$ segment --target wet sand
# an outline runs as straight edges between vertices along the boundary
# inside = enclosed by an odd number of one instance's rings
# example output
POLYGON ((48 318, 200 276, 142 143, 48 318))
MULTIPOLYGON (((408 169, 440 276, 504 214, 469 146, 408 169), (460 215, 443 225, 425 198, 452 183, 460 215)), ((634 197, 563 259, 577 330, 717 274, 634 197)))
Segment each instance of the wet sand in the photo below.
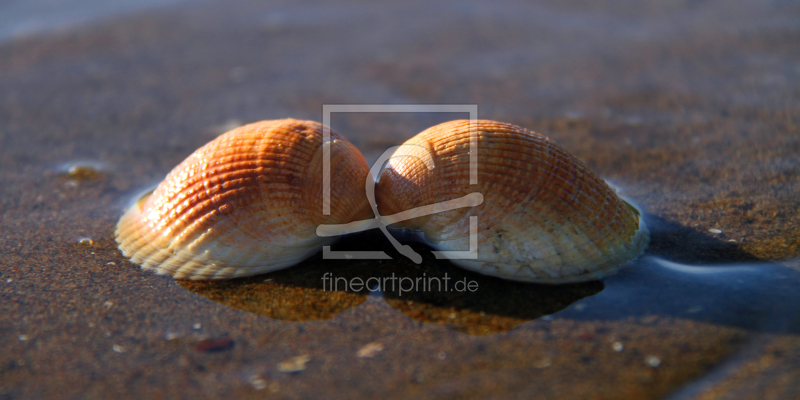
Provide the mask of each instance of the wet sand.
MULTIPOLYGON (((605 398, 790 399, 800 396, 800 327, 792 284, 799 284, 800 218, 800 53, 800 7, 790 2, 577 2, 499 3, 447 2, 303 4, 238 1, 161 9, 105 20, 61 32, 5 41, 0 44, 0 309, 0 399, 145 397, 424 398, 605 398), (478 104, 480 117, 515 123, 550 136, 592 166, 646 213, 653 236, 646 257, 619 275, 600 282, 555 287, 517 284, 466 272, 428 257, 420 267, 394 252, 377 231, 350 238, 334 249, 353 250, 382 246, 394 261, 310 260, 295 268, 247 279, 212 283, 181 282, 144 272, 121 256, 112 237, 116 223, 127 204, 200 146, 234 125, 258 120, 288 117, 322 120, 322 104, 478 104), (445 294, 321 290, 321 275, 330 270, 344 276, 448 274, 478 281, 480 298, 445 294), (658 259, 694 265, 752 266, 762 274, 706 276, 681 275, 658 266, 658 259)), ((430 126, 465 114, 333 114, 332 128, 346 135, 372 161, 384 150, 430 126)))

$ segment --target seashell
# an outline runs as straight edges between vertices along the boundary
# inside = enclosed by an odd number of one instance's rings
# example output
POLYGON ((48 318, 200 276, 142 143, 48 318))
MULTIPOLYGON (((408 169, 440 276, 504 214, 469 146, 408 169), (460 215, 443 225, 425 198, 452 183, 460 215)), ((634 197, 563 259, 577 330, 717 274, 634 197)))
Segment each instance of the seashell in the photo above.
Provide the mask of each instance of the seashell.
POLYGON ((144 268, 179 278, 196 279, 221 279, 253 275, 288 267, 314 254, 334 239, 318 237, 314 230, 321 223, 346 223, 371 217, 372 212, 363 190, 369 169, 361 153, 342 136, 331 131, 330 154, 331 165, 330 194, 330 215, 323 215, 323 126, 317 122, 285 119, 249 124, 225 133, 196 151, 171 171, 152 193, 136 202, 122 217, 117 225, 116 238, 124 255, 144 268))
POLYGON ((470 120, 460 120, 445 123, 429 128, 409 140, 394 153, 381 173, 376 188, 377 209, 381 215, 391 215, 429 205, 451 201, 475 192, 482 193, 484 201, 478 206, 451 210, 394 223, 389 227, 419 232, 425 241, 457 265, 484 274, 514 280, 545 283, 558 283, 588 281, 614 273, 624 264, 642 253, 648 244, 649 233, 639 212, 616 194, 612 188, 585 164, 559 145, 536 133, 514 125, 485 120, 476 121, 473 126, 477 139, 477 184, 470 185, 470 120), (477 246, 470 241, 470 217, 477 217, 477 246), (448 255, 446 252, 463 251, 478 249, 471 257, 448 255))

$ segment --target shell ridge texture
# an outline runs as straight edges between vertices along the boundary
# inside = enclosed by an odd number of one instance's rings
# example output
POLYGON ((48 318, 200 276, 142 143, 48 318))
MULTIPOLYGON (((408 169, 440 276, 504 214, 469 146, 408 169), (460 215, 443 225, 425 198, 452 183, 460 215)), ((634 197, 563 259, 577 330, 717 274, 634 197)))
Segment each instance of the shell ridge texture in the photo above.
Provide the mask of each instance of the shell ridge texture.
MULTIPOLYGON (((617 195, 604 180, 570 152, 536 132, 502 122, 458 120, 440 124, 418 134, 396 149, 377 177, 375 197, 379 213, 386 216, 463 197, 475 192, 483 194, 483 203, 474 207, 463 207, 394 223, 390 228, 417 231, 431 246, 444 251, 463 251, 470 248, 470 217, 479 217, 477 259, 450 259, 454 264, 485 274, 518 281, 560 283, 598 279, 613 273, 643 253, 649 243, 649 232, 639 211, 617 195), (478 185, 470 185, 470 134, 478 134, 478 185)), ((137 200, 120 219, 115 234, 123 254, 145 269, 183 279, 222 279, 252 275, 287 267, 309 257, 334 239, 315 236, 319 224, 341 224, 370 218, 372 214, 364 189, 369 170, 362 154, 342 136, 332 131, 329 142, 323 143, 322 126, 315 122, 286 119, 258 122, 231 130, 198 149, 168 174, 163 182, 149 195, 137 200), (330 199, 323 200, 323 153, 330 149, 330 199), (321 211, 330 205, 329 216, 321 211)))
MULTIPOLYGON (((314 233, 323 208, 308 201, 308 193, 321 193, 321 187, 306 187, 321 182, 321 165, 313 164, 323 145, 322 126, 316 122, 287 119, 259 122, 240 127, 222 135, 200 148, 170 172, 148 198, 138 201, 120 218, 115 235, 123 254, 146 269, 178 278, 193 279, 222 279, 257 274, 287 267, 313 255, 333 239, 319 237, 314 233)), ((332 155, 332 168, 349 171, 348 178, 356 185, 366 177, 367 165, 362 155, 341 136, 331 131, 331 140, 337 143, 332 155)), ((345 223, 369 217, 370 209, 363 191, 349 190, 349 194, 336 193, 342 198, 332 202, 331 215, 323 217, 335 223, 345 223)))
POLYGON ((559 283, 596 279, 615 272, 628 261, 640 255, 646 247, 649 234, 640 215, 614 192, 596 173, 565 149, 541 135, 510 124, 481 120, 477 121, 478 143, 478 188, 469 185, 469 120, 445 122, 425 130, 406 143, 430 143, 437 169, 427 184, 414 190, 421 192, 412 200, 430 202, 407 204, 392 199, 410 191, 407 177, 415 174, 408 165, 388 164, 382 172, 376 190, 379 212, 385 215, 424 205, 453 199, 478 190, 484 195, 484 203, 476 207, 453 210, 429 216, 421 223, 412 226, 403 221, 392 228, 418 230, 429 244, 440 250, 463 251, 469 249, 469 216, 479 216, 477 259, 450 260, 457 265, 489 275, 530 282, 559 283))

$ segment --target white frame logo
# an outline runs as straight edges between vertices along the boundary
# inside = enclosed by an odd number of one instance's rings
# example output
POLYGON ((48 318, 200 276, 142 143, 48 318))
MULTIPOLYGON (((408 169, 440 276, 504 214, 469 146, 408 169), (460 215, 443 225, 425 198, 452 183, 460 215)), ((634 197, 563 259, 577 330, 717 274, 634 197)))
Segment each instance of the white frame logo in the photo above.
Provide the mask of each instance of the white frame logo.
MULTIPOLYGON (((476 192, 448 201, 419 207, 388 216, 381 216, 377 209, 374 191, 376 182, 375 178, 379 176, 384 164, 393 157, 408 155, 407 146, 399 145, 387 149, 373 165, 366 180, 365 190, 375 217, 369 220, 357 221, 346 224, 324 224, 317 227, 316 234, 321 237, 336 236, 379 228, 389 240, 397 251, 418 264, 422 262, 422 257, 408 246, 400 244, 388 231, 387 226, 401 221, 460 208, 479 206, 483 201, 483 195, 476 192)), ((330 215, 331 177, 330 129, 331 113, 419 113, 428 112, 469 113, 470 127, 470 154, 469 166, 470 174, 469 185, 478 185, 478 155, 477 104, 431 105, 396 105, 341 104, 327 105, 323 106, 323 198, 322 211, 323 215, 330 215)), ((436 259, 477 259, 478 241, 478 216, 470 216, 470 249, 465 251, 432 251, 436 259)), ((392 257, 382 251, 332 251, 329 246, 323 246, 323 259, 391 259, 392 257)), ((429 169, 435 168, 433 157, 429 154, 424 158, 420 158, 429 169)))

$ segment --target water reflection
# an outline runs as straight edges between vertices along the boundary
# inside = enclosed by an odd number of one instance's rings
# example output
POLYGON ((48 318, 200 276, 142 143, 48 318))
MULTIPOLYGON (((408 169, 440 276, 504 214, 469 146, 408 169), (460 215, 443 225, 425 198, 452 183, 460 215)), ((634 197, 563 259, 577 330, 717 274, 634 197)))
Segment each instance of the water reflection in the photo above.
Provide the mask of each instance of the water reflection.
MULTIPOLYGON (((414 320, 426 323, 443 323, 458 331, 474 335, 487 335, 506 331, 526 322, 561 311, 580 299, 600 293, 604 287, 602 282, 596 281, 577 284, 555 285, 547 285, 516 282, 481 275, 453 266, 448 261, 425 258, 422 265, 408 263, 393 267, 398 275, 416 280, 435 279, 442 280, 447 279, 448 287, 441 290, 423 290, 404 292, 398 289, 383 292, 384 300, 391 306, 414 320), (476 282, 477 291, 457 290, 456 285, 466 281, 462 288, 472 282, 476 282)), ((425 254, 431 252, 421 249, 418 253, 425 254)))
MULTIPOLYGON (((291 321, 324 320, 364 302, 370 293, 381 294, 389 305, 411 318, 424 323, 444 323, 458 331, 474 335, 484 335, 507 331, 521 324, 559 311, 582 298, 597 294, 604 289, 600 281, 556 286, 513 282, 470 272, 454 266, 447 261, 435 259, 429 248, 421 244, 412 244, 413 249, 424 256, 422 265, 418 265, 403 257, 398 257, 385 265, 379 260, 354 262, 346 260, 323 260, 320 255, 291 268, 253 277, 224 281, 178 281, 181 286, 209 299, 231 307, 277 319, 291 321)), ((380 243, 381 238, 364 234, 352 236, 334 248, 338 251, 361 249, 380 249, 390 253, 392 247, 387 243, 380 243)))
POLYGON ((178 280, 179 284, 186 289, 227 306, 279 320, 292 321, 325 320, 366 301, 368 291, 330 290, 323 286, 323 275, 333 270, 340 276, 349 279, 360 276, 365 269, 360 265, 337 265, 342 263, 335 260, 329 263, 317 256, 295 267, 252 277, 220 281, 200 281, 178 280))
POLYGON ((751 263, 704 265, 692 265, 682 264, 656 257, 646 257, 638 262, 634 267, 623 270, 620 274, 605 280, 605 290, 599 295, 582 301, 580 309, 571 308, 559 314, 560 317, 587 320, 609 320, 648 315, 670 316, 759 331, 800 334, 800 293, 797 289, 800 285, 800 273, 784 266, 767 263, 751 263))
MULTIPOLYGON (((613 320, 654 315, 675 317, 759 331, 800 333, 800 272, 775 264, 762 263, 690 264, 680 263, 651 255, 638 260, 619 274, 605 280, 565 285, 544 285, 507 281, 470 272, 433 257, 428 247, 418 243, 410 244, 424 258, 421 266, 395 254, 387 241, 379 236, 365 232, 347 238, 333 248, 338 251, 359 250, 382 250, 394 256, 395 260, 323 260, 320 255, 289 269, 249 278, 210 282, 178 281, 184 288, 231 307, 277 319, 291 321, 324 320, 363 303, 369 294, 382 295, 387 304, 414 320, 425 323, 442 323, 457 331, 472 335, 487 335, 507 331, 519 325, 545 316, 581 320, 613 320)), ((655 221, 652 253, 676 256, 672 259, 696 259, 709 254, 731 256, 729 243, 715 243, 715 238, 703 238, 685 245, 673 241, 675 231, 673 226, 663 221, 655 221), (712 244, 699 248, 706 253, 697 254, 696 243, 712 244)))

